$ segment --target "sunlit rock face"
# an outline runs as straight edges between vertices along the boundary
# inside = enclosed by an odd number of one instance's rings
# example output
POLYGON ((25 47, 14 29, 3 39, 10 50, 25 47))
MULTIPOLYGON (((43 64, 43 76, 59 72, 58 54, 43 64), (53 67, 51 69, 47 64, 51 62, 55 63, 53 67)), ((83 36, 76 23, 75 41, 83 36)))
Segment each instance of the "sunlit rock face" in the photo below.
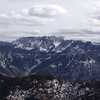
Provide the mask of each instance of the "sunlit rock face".
POLYGON ((20 77, 30 75, 31 75, 52 76, 58 78, 72 80, 81 80, 96 79, 100 79, 100 46, 99 42, 98 44, 90 42, 77 41, 73 40, 66 40, 62 38, 58 37, 50 36, 52 37, 27 37, 21 38, 10 43, 4 42, 0 42, 0 74, 11 77, 20 77))

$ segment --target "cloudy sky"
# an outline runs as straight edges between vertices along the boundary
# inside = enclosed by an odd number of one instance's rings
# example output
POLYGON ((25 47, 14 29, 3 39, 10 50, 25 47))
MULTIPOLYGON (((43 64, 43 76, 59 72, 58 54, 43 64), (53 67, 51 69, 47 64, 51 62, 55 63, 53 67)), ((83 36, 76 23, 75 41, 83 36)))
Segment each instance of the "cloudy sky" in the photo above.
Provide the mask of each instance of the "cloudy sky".
POLYGON ((100 41, 100 34, 99 36, 100 30, 100 6, 100 0, 1 0, 0 3, 0 40, 10 40, 10 41, 19 37, 28 36, 47 35, 51 35, 64 36, 69 39, 80 39, 96 41, 100 41))

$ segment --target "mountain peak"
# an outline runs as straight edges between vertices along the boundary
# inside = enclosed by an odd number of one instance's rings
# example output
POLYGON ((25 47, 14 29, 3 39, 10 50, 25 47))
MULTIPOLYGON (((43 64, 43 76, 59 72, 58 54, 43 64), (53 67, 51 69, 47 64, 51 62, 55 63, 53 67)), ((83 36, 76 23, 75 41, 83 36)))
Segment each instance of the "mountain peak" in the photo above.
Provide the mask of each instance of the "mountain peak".
POLYGON ((29 75, 39 75, 43 76, 50 75, 59 78, 74 80, 80 79, 78 80, 91 79, 99 79, 100 77, 100 69, 99 64, 100 66, 100 44, 96 45, 90 42, 85 42, 78 40, 79 41, 71 40, 64 40, 63 38, 57 37, 52 37, 27 37, 21 38, 10 43, 2 42, 0 42, 0 74, 5 75, 3 76, 15 77, 20 76, 18 77, 29 75))
POLYGON ((20 48, 28 50, 37 49, 39 49, 41 51, 49 51, 60 44, 64 39, 60 37, 50 36, 52 37, 47 36, 49 37, 43 36, 45 37, 24 37, 12 42, 13 45, 15 45, 15 48, 20 48))

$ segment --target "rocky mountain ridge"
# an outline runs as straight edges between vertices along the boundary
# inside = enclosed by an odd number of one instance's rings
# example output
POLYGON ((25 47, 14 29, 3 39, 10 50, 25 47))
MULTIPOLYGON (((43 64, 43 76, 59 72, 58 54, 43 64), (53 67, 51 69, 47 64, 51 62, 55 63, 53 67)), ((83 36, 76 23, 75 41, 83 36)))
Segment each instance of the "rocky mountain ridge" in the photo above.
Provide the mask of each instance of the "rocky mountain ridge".
POLYGON ((91 42, 87 42, 71 40, 65 40, 61 37, 55 37, 51 36, 53 37, 27 37, 21 38, 10 43, 4 42, 0 42, 0 74, 5 76, 14 77, 20 77, 30 75, 36 75, 49 76, 53 76, 57 78, 72 80, 77 80, 100 79, 100 46, 99 44, 95 44, 91 42))

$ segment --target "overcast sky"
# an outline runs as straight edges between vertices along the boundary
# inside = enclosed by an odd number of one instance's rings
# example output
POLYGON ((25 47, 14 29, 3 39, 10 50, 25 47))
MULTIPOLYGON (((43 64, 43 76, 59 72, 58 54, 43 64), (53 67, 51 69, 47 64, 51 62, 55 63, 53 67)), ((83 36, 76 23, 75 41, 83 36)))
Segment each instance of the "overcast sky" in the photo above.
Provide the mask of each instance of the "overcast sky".
POLYGON ((100 28, 100 0, 0 0, 0 40, 11 40, 15 39, 19 37, 27 36, 44 35, 55 35, 59 36, 59 35, 68 37, 68 39, 77 39, 75 38, 82 39, 95 41, 99 41, 100 40, 100 36, 99 34, 100 30, 99 26, 100 28))

